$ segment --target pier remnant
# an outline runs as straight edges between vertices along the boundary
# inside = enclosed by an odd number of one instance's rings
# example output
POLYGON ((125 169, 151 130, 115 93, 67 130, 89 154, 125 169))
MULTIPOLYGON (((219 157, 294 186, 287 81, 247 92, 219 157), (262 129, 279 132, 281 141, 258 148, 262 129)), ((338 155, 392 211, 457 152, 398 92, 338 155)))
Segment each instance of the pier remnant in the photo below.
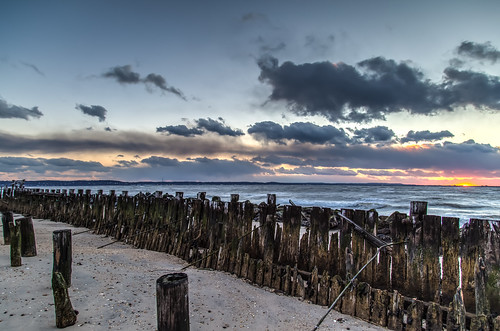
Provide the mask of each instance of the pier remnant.
POLYGON ((24 217, 16 220, 16 224, 18 222, 20 223, 21 239, 21 255, 24 257, 33 257, 37 255, 35 233, 33 225, 32 218, 30 217, 24 217))
POLYGON ((10 245, 10 232, 9 223, 13 221, 13 213, 10 211, 5 211, 3 212, 2 213, 2 223, 3 231, 4 245, 10 245))
POLYGON ((53 231, 53 273, 59 272, 63 277, 65 281, 67 287, 71 287, 72 263, 72 237, 70 228, 61 230, 53 231))
POLYGON ((21 250, 21 234, 20 225, 17 221, 9 222, 10 238, 10 249, 11 267, 18 267, 22 265, 21 250))
POLYGON ((56 320, 56 326, 59 328, 64 328, 75 324, 77 319, 78 312, 73 309, 69 296, 66 283, 63 276, 60 272, 54 272, 52 275, 52 285, 54 300, 56 320))

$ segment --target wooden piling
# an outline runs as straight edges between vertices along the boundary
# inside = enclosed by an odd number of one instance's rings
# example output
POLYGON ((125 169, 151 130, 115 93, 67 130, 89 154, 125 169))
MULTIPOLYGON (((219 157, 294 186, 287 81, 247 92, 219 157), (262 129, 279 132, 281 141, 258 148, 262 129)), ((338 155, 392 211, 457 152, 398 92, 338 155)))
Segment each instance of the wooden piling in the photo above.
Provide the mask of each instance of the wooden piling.
POLYGON ((52 285, 54 300, 56 320, 56 326, 59 328, 64 328, 75 324, 77 319, 78 312, 73 309, 69 296, 66 283, 62 274, 58 272, 54 272, 52 276, 52 285))
POLYGON ((21 232, 19 223, 15 221, 9 222, 10 240, 10 251, 11 267, 18 267, 22 265, 21 250, 21 232))
POLYGON ((2 213, 2 221, 3 233, 4 245, 10 245, 10 232, 9 223, 13 221, 13 212, 9 211, 5 211, 3 212, 2 213))
POLYGON ((185 330, 189 330, 189 310, 188 287, 188 276, 184 273, 173 273, 164 275, 157 279, 156 283, 157 305, 157 323, 158 331, 177 330, 181 331, 185 330))
POLYGON ((36 242, 32 219, 31 217, 24 217, 16 220, 16 223, 20 223, 21 237, 21 255, 24 257, 33 257, 37 255, 36 242))
POLYGON ((434 302, 427 307, 426 322, 426 330, 433 331, 441 331, 443 330, 442 319, 442 311, 440 305, 434 302))
POLYGON ((457 289, 452 302, 450 304, 446 322, 447 326, 447 331, 453 331, 457 330, 464 331, 466 330, 466 312, 464 303, 463 298, 462 290, 459 286, 457 289))
POLYGON ((452 302, 456 289, 459 285, 459 245, 460 241, 459 224, 459 218, 443 217, 442 220, 441 243, 443 259, 442 262, 442 270, 441 303, 447 307, 452 302))
POLYGON ((53 273, 59 272, 63 277, 65 281, 67 287, 70 287, 72 282, 72 237, 70 229, 59 230, 53 231, 53 273))

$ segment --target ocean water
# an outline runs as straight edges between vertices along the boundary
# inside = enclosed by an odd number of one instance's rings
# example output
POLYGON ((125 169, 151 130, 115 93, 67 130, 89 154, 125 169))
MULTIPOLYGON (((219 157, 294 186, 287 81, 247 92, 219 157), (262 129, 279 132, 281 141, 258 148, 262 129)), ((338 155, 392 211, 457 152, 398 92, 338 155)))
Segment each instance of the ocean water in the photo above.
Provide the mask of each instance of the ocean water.
POLYGON ((230 201, 230 194, 239 194, 241 201, 249 200, 254 203, 267 202, 267 194, 276 194, 277 204, 286 205, 291 200, 297 205, 310 207, 314 206, 338 209, 344 208, 370 210, 375 208, 380 215, 389 215, 395 211, 409 213, 410 201, 428 201, 428 214, 461 218, 459 223, 463 224, 471 218, 494 220, 500 220, 500 187, 470 187, 434 186, 378 185, 339 184, 293 184, 257 183, 247 184, 237 183, 211 184, 207 183, 177 184, 162 183, 160 184, 140 184, 87 186, 83 187, 62 186, 36 187, 55 189, 91 189, 94 194, 101 188, 107 194, 111 190, 115 190, 118 195, 123 191, 128 191, 129 195, 134 195, 140 192, 145 193, 153 193, 157 191, 174 195, 178 192, 183 192, 185 198, 196 197, 198 192, 205 192, 208 199, 218 195, 224 201, 230 201))

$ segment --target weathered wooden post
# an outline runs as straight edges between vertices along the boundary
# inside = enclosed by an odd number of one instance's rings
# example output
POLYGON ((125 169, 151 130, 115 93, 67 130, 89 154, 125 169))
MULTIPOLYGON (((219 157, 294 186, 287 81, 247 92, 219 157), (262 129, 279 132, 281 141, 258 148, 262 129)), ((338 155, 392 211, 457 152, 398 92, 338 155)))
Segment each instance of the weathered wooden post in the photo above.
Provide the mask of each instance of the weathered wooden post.
POLYGON ((2 223, 3 231, 4 245, 9 245, 10 243, 10 232, 9 223, 13 221, 13 212, 9 211, 5 211, 7 212, 2 212, 2 223))
POLYGON ((462 288, 457 288, 457 289, 452 302, 450 303, 449 308, 450 308, 447 317, 447 331, 460 330, 458 331, 466 330, 466 312, 463 300, 462 288))
POLYGON ((67 288, 63 275, 59 272, 54 272, 52 275, 52 286, 54 298, 55 311, 56 319, 56 326, 59 328, 64 328, 75 324, 77 319, 78 312, 73 309, 69 296, 67 288))
POLYGON ((10 238, 10 247, 11 267, 17 267, 22 265, 21 252, 21 235, 20 224, 17 222, 13 221, 9 222, 10 238))
POLYGON ((21 255, 24 257, 33 257, 37 255, 36 242, 32 219, 31 217, 24 217, 16 220, 16 223, 20 223, 21 239, 21 255))
POLYGON ((186 273, 172 273, 164 275, 157 279, 156 283, 157 303, 157 323, 158 331, 175 330, 183 331, 184 330, 189 330, 189 310, 188 287, 188 278, 186 273))
POLYGON ((71 287, 72 261, 72 238, 70 229, 66 229, 60 230, 53 231, 53 273, 57 272, 61 273, 65 281, 67 287, 71 287))
POLYGON ((410 204, 410 217, 413 216, 418 220, 421 222, 423 220, 423 216, 427 215, 427 209, 428 203, 424 201, 411 201, 410 204))

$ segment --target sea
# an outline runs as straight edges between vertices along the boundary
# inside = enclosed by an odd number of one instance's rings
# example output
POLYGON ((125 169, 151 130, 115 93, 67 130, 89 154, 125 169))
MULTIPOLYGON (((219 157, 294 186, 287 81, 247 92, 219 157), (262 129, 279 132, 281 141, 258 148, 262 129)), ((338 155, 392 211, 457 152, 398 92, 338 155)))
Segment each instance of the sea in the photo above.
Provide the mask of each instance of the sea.
POLYGON ((25 185, 29 188, 58 189, 90 189, 94 194, 99 190, 103 190, 105 194, 112 190, 119 194, 126 190, 130 196, 140 193, 153 193, 157 191, 174 195, 178 192, 183 192, 185 198, 196 197, 198 192, 205 192, 208 199, 218 195, 223 201, 230 201, 231 194, 239 194, 239 202, 248 200, 254 203, 267 202, 267 194, 276 194, 277 204, 284 205, 293 203, 305 207, 326 207, 334 209, 359 209, 366 210, 375 209, 381 215, 389 215, 396 211, 403 213, 409 213, 410 201, 428 201, 428 214, 459 218, 462 225, 472 218, 491 220, 500 220, 500 187, 480 186, 433 186, 370 184, 302 184, 270 183, 158 183, 97 184, 93 183, 83 186, 68 185, 36 186, 25 185))

